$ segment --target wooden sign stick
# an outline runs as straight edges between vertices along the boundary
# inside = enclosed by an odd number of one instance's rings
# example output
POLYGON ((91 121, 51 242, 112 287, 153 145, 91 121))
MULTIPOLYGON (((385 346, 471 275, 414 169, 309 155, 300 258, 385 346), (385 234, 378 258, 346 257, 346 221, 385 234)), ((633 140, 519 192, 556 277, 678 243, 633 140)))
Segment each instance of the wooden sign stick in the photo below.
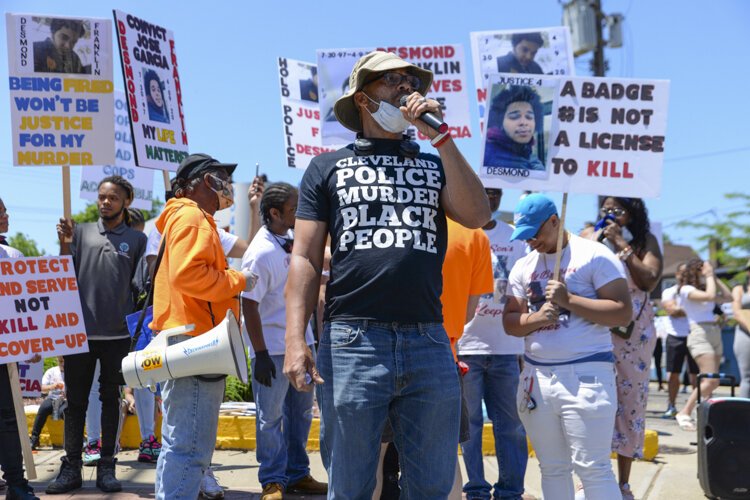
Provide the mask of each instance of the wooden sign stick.
POLYGON ((27 423, 21 391, 20 380, 16 363, 7 363, 7 367, 11 389, 17 423, 18 433, 21 445, 26 471, 27 479, 34 480, 37 476, 28 431, 27 423))
POLYGON ((567 203, 568 194, 566 191, 563 195, 559 228, 556 251, 555 263, 553 275, 553 279, 556 281, 560 281, 560 271, 562 252, 562 247, 565 231, 565 222, 567 203))

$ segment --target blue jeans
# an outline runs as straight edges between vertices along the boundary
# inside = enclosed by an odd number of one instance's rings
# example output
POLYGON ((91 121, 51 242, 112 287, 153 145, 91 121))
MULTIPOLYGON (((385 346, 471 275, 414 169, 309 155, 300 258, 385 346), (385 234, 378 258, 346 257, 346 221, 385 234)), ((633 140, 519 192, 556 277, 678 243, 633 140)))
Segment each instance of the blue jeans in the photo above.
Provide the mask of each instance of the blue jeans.
MULTIPOLYGON (((163 410, 162 431, 162 447, 157 464, 155 490, 157 500, 197 499, 203 472, 208 467, 215 448, 220 407, 223 399, 225 384, 224 378, 213 381, 202 380, 195 377, 184 377, 166 381, 162 385, 163 410)), ((170 343, 183 340, 182 335, 170 338, 170 343)))
POLYGON ((518 415, 516 399, 520 370, 517 355, 465 355, 458 358, 469 366, 469 370, 463 378, 464 394, 469 413, 470 439, 461 444, 468 480, 463 489, 468 499, 490 499, 491 486, 484 478, 482 447, 482 433, 483 427, 482 400, 484 399, 488 415, 493 425, 493 432, 499 473, 497 481, 494 485, 494 499, 520 499, 524 489, 524 478, 527 464, 528 454, 525 431, 518 415))
POLYGON ((376 483, 375 477, 382 433, 388 418, 394 430, 394 442, 399 452, 401 468, 401 499, 446 499, 451 489, 457 460, 460 406, 458 374, 445 330, 440 323, 403 324, 360 321, 336 321, 326 324, 320 342, 317 364, 325 384, 317 386, 318 401, 321 411, 321 455, 329 477, 328 499, 370 500, 376 483))
MULTIPOLYGON (((253 380, 252 382, 257 414, 256 419, 256 457, 259 463, 258 477, 262 486, 272 483, 279 483, 286 486, 302 479, 310 473, 309 460, 306 449, 312 418, 313 392, 299 392, 290 385, 289 381, 283 374, 284 355, 272 355, 271 358, 276 368, 276 377, 272 379, 272 384, 270 388, 253 380)), ((253 372, 255 368, 255 358, 251 363, 253 372)))

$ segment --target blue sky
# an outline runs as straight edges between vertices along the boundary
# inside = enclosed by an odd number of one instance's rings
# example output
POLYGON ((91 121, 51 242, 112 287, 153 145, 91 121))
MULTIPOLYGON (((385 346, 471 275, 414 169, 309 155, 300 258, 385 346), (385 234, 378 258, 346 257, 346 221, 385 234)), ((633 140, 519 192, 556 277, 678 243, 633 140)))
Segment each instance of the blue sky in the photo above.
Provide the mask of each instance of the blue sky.
MULTIPOLYGON (((110 17, 114 7, 172 29, 175 34, 189 141, 193 152, 206 152, 221 159, 240 163, 235 180, 251 181, 257 160, 270 179, 298 183, 303 171, 285 167, 276 59, 280 56, 314 62, 316 48, 462 43, 470 60, 470 31, 543 27, 561 25, 562 7, 556 0, 546 0, 407 3, 389 1, 362 3, 328 1, 308 2, 148 1, 132 0, 128 2, 86 1, 4 0, 4 12, 110 17)), ((750 16, 750 3, 742 0, 717 0, 709 4, 673 0, 647 1, 626 0, 602 0, 604 12, 625 14, 624 47, 607 51, 610 77, 670 79, 671 83, 662 197, 646 200, 652 220, 662 221, 666 232, 675 242, 696 245, 696 231, 676 227, 676 223, 684 219, 709 222, 721 219, 738 206, 738 202, 724 199, 725 192, 746 191, 750 183, 750 147, 745 122, 750 113, 746 89, 750 71, 745 32, 750 16)), ((0 97, 0 195, 11 213, 11 234, 23 231, 50 253, 57 253, 55 224, 62 211, 61 169, 57 167, 17 168, 12 163, 8 86, 3 84, 0 97)), ((567 227, 577 231, 584 221, 595 219, 596 197, 570 194, 567 227)), ((476 165, 482 148, 477 133, 476 138, 460 140, 459 145, 469 162, 476 165)), ((78 197, 79 168, 72 168, 73 212, 86 206, 78 197)), ((519 193, 507 190, 500 209, 512 211, 519 193)), ((576 61, 577 75, 590 75, 587 55, 576 61)), ((7 82, 7 62, 0 63, 0 80, 7 82)), ((0 39, 0 53, 7 54, 5 32, 0 39)), ((121 73, 115 68, 115 87, 122 88, 121 73)), ((474 129, 478 131, 476 108, 471 106, 474 129)), ((161 192, 161 175, 155 176, 156 192, 161 192)), ((473 89, 473 73, 469 73, 467 84, 473 89)))

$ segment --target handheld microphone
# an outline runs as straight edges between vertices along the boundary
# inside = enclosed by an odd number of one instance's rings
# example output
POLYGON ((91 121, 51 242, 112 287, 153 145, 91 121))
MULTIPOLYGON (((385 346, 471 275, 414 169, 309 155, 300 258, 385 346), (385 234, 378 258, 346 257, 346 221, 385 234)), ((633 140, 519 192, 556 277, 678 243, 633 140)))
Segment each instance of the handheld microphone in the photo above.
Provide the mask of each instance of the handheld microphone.
MULTIPOLYGON (((425 112, 417 118, 426 124, 433 129, 442 134, 448 132, 449 126, 435 115, 429 112, 425 112)), ((400 100, 401 106, 406 106, 408 98, 407 96, 402 96, 400 100)))
POLYGON ((606 221, 615 221, 615 217, 611 214, 607 214, 604 218, 597 222, 598 223, 594 226, 595 231, 602 230, 600 234, 598 235, 597 240, 599 243, 603 242, 606 237, 603 230, 608 225, 606 221))

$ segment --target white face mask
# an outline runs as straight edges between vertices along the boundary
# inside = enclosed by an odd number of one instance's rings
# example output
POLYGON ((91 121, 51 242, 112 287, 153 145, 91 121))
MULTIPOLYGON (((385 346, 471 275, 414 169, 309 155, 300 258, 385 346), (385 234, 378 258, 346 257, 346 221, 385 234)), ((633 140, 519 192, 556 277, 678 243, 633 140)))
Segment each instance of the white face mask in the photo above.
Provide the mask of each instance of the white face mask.
POLYGON ((209 174, 209 182, 211 190, 215 192, 217 196, 219 204, 219 211, 230 207, 234 204, 233 197, 233 185, 228 181, 226 181, 212 174, 209 174))
POLYGON ((378 110, 374 113, 369 113, 372 117, 385 131, 393 133, 403 133, 411 124, 404 118, 400 109, 385 101, 381 101, 379 104, 363 92, 363 93, 369 100, 375 104, 378 104, 378 110))
MULTIPOLYGON (((632 234, 626 226, 621 226, 621 233, 624 240, 629 243, 634 239, 632 234)), ((602 242, 607 246, 615 253, 618 251, 610 240, 606 239, 602 242)))

